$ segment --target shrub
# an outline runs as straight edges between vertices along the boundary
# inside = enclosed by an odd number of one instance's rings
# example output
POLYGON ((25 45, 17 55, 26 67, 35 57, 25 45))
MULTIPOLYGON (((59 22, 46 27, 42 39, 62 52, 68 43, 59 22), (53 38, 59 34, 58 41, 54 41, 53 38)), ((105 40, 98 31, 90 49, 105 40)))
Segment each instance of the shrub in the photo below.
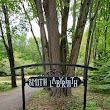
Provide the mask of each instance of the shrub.
MULTIPOLYGON (((8 59, 2 59, 2 61, 0 63, 0 76, 10 76, 11 75, 10 70, 9 62, 8 59)), ((31 68, 26 68, 25 71, 25 75, 37 75, 41 74, 43 70, 42 67, 29 67, 31 68)), ((21 58, 15 58, 15 66, 17 66, 15 67, 29 64, 36 63, 31 61, 32 60, 25 60, 21 58)), ((20 70, 16 70, 16 74, 17 76, 21 75, 21 70, 19 69, 20 70)))
POLYGON ((96 85, 99 85, 97 86, 98 88, 96 89, 106 90, 110 90, 110 59, 105 58, 101 59, 103 60, 97 61, 94 63, 96 64, 98 69, 100 70, 96 71, 93 72, 93 70, 90 74, 91 82, 96 85))

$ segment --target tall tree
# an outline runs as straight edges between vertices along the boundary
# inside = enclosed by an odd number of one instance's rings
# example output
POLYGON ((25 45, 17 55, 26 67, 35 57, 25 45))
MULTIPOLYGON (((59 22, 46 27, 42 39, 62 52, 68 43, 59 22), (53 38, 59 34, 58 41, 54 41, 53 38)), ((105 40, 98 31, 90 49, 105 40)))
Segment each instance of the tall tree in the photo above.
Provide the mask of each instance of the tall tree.
MULTIPOLYGON (((67 34, 67 28, 69 12, 70 4, 70 0, 59 0, 61 12, 61 35, 59 32, 59 28, 58 30, 59 25, 58 21, 57 4, 58 1, 54 0, 43 0, 43 7, 41 1, 42 0, 34 0, 34 1, 36 5, 37 12, 39 20, 41 36, 42 37, 42 41, 43 55, 46 57, 43 57, 45 62, 48 63, 48 62, 53 63, 66 63, 67 61, 67 54, 68 50, 67 45, 68 47, 67 34), (48 43, 46 37, 44 25, 44 20, 46 17, 46 23, 47 31, 48 43), (45 15, 43 12, 44 9, 45 15), (45 53, 47 54, 44 54, 45 53)), ((72 49, 70 57, 70 61, 68 62, 76 64, 80 47, 81 42, 84 29, 87 18, 88 12, 89 12, 90 2, 92 0, 83 0, 85 1, 81 2, 80 11, 77 26, 75 32, 74 39, 72 43, 72 49)), ((73 77, 73 68, 68 67, 68 71, 66 67, 61 68, 60 66, 52 66, 51 69, 55 69, 61 71, 65 74, 68 73, 68 75, 72 75, 73 77)), ((63 94, 68 95, 68 90, 60 89, 52 89, 52 95, 55 96, 60 96, 63 94)), ((76 1, 74 1, 74 6, 76 3, 76 1)), ((74 14, 75 12, 75 6, 74 8, 74 14)), ((75 15, 74 18, 75 19, 75 15)), ((75 22, 75 20, 73 21, 75 22)), ((75 25, 75 23, 73 24, 75 25)))
POLYGON ((4 15, 5 21, 6 28, 5 26, 6 29, 6 32, 8 44, 6 43, 5 39, 2 25, 1 20, 0 23, 1 30, 3 42, 5 46, 7 53, 10 65, 11 76, 12 88, 17 87, 16 82, 16 74, 14 68, 15 66, 14 61, 14 57, 12 43, 11 35, 10 24, 9 20, 8 9, 7 4, 6 4, 2 2, 2 10, 4 15))
MULTIPOLYGON (((49 51, 49 61, 52 63, 59 63, 61 62, 60 55, 60 42, 59 35, 58 26, 58 22, 56 8, 56 1, 54 0, 44 0, 43 2, 45 14, 46 16, 47 29, 48 33, 48 37, 49 51)), ((55 88, 54 89, 50 89, 52 90, 51 93, 52 96, 56 96, 60 97, 62 93, 60 92, 63 90, 55 88)), ((61 70, 59 66, 52 66, 52 69, 61 70)))
MULTIPOLYGON (((43 11, 42 7, 42 3, 41 0, 34 0, 34 4, 35 3, 38 16, 39 20, 39 24, 40 28, 41 37, 42 51, 43 59, 43 63, 49 63, 49 50, 48 43, 46 35, 46 31, 44 26, 45 24, 43 11)), ((48 72, 50 69, 50 67, 48 66, 45 67, 45 72, 48 72)))
POLYGON ((97 22, 95 30, 94 29, 95 36, 93 40, 94 44, 93 42, 94 49, 93 47, 93 53, 94 53, 93 55, 95 62, 97 59, 102 60, 100 59, 104 57, 107 56, 108 52, 107 46, 108 48, 109 46, 107 42, 107 40, 109 40, 108 34, 109 36, 109 31, 108 27, 109 29, 110 14, 109 9, 110 11, 110 1, 100 1, 100 5, 99 8, 100 8, 99 12, 97 16, 96 22, 97 22))
MULTIPOLYGON (((59 57, 61 57, 61 61, 62 63, 66 63, 67 61, 68 46, 67 35, 67 26, 68 20, 69 10, 70 0, 61 1, 61 0, 60 1, 61 5, 61 10, 62 14, 61 12, 62 17, 60 18, 62 18, 61 22, 62 20, 61 27, 61 36, 60 34, 61 38, 61 45, 60 43, 61 47, 61 51, 60 49, 61 53, 60 51, 61 56, 59 57), (68 5, 65 5, 66 4, 68 5)), ((63 73, 65 73, 66 69, 66 67, 63 67, 62 70, 63 73)))
MULTIPOLYGON (((76 64, 78 57, 80 47, 81 43, 84 30, 85 25, 87 20, 87 17, 89 10, 91 0, 84 0, 83 4, 82 2, 81 4, 80 11, 77 24, 75 33, 73 42, 72 43, 72 49, 70 59, 70 63, 76 64)), ((75 72, 75 68, 69 67, 68 69, 68 73, 71 74, 73 74, 75 72)))
POLYGON ((23 6, 24 11, 29 23, 33 37, 35 41, 36 46, 38 50, 39 54, 41 58, 41 62, 43 60, 41 54, 39 47, 39 45, 35 35, 33 29, 30 18, 26 10, 23 2, 21 2, 22 8, 23 6))

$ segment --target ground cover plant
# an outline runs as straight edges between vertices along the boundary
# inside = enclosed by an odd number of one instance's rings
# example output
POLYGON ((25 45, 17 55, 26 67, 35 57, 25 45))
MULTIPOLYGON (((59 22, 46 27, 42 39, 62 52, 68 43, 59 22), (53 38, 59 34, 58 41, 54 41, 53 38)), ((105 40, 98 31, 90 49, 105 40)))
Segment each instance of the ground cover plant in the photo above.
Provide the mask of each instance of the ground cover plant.
MULTIPOLYGON (((83 86, 81 85, 80 87, 73 89, 72 90, 72 97, 64 97, 60 98, 54 97, 50 97, 48 96, 48 92, 46 90, 42 90, 34 94, 31 98, 26 104, 26 110, 83 110, 83 86)), ((89 84, 87 96, 87 105, 86 110, 110 110, 110 95, 103 92, 104 93, 97 91, 99 92, 94 92, 94 91, 90 89, 90 84, 89 84)))
MULTIPOLYGON (((0 92, 7 91, 11 89, 12 89, 11 86, 11 76, 7 76, 3 77, 0 77, 0 92)), ((21 76, 17 76, 16 78, 17 82, 17 86, 20 87, 21 87, 21 76)), ((27 75, 29 76, 25 76, 26 81, 29 77, 33 76, 35 75, 27 75)))
POLYGON ((5 82, 4 83, 0 83, 0 92, 6 91, 11 89, 11 83, 5 82))

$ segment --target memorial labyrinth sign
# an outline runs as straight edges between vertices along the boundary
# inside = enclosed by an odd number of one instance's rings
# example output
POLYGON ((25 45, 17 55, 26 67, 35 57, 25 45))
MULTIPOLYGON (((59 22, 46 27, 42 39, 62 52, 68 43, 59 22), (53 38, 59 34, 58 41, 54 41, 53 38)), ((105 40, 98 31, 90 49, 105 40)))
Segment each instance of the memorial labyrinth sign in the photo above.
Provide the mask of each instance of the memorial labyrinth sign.
POLYGON ((62 76, 58 77, 53 77, 47 76, 49 77, 42 76, 38 76, 40 77, 31 77, 28 79, 29 80, 25 82, 28 83, 29 86, 32 87, 41 87, 56 88, 69 88, 74 87, 74 88, 78 87, 81 83, 81 82, 80 78, 76 77, 66 77, 62 76))

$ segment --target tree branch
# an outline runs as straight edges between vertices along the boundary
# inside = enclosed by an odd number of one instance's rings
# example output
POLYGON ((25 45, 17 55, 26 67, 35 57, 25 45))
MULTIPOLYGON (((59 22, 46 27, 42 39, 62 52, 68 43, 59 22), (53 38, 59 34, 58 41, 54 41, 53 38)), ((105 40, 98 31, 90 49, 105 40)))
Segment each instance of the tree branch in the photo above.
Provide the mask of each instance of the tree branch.
POLYGON ((29 16, 27 12, 23 3, 22 1, 21 4, 24 10, 25 14, 27 17, 30 27, 31 31, 35 41, 38 51, 38 52, 40 56, 42 62, 43 60, 43 59, 40 51, 38 42, 34 33, 33 30, 30 17, 29 16))
POLYGON ((6 43, 4 36, 4 34, 1 21, 0 20, 0 25, 1 35, 3 42, 4 45, 8 53, 9 49, 9 48, 7 44, 6 43))

